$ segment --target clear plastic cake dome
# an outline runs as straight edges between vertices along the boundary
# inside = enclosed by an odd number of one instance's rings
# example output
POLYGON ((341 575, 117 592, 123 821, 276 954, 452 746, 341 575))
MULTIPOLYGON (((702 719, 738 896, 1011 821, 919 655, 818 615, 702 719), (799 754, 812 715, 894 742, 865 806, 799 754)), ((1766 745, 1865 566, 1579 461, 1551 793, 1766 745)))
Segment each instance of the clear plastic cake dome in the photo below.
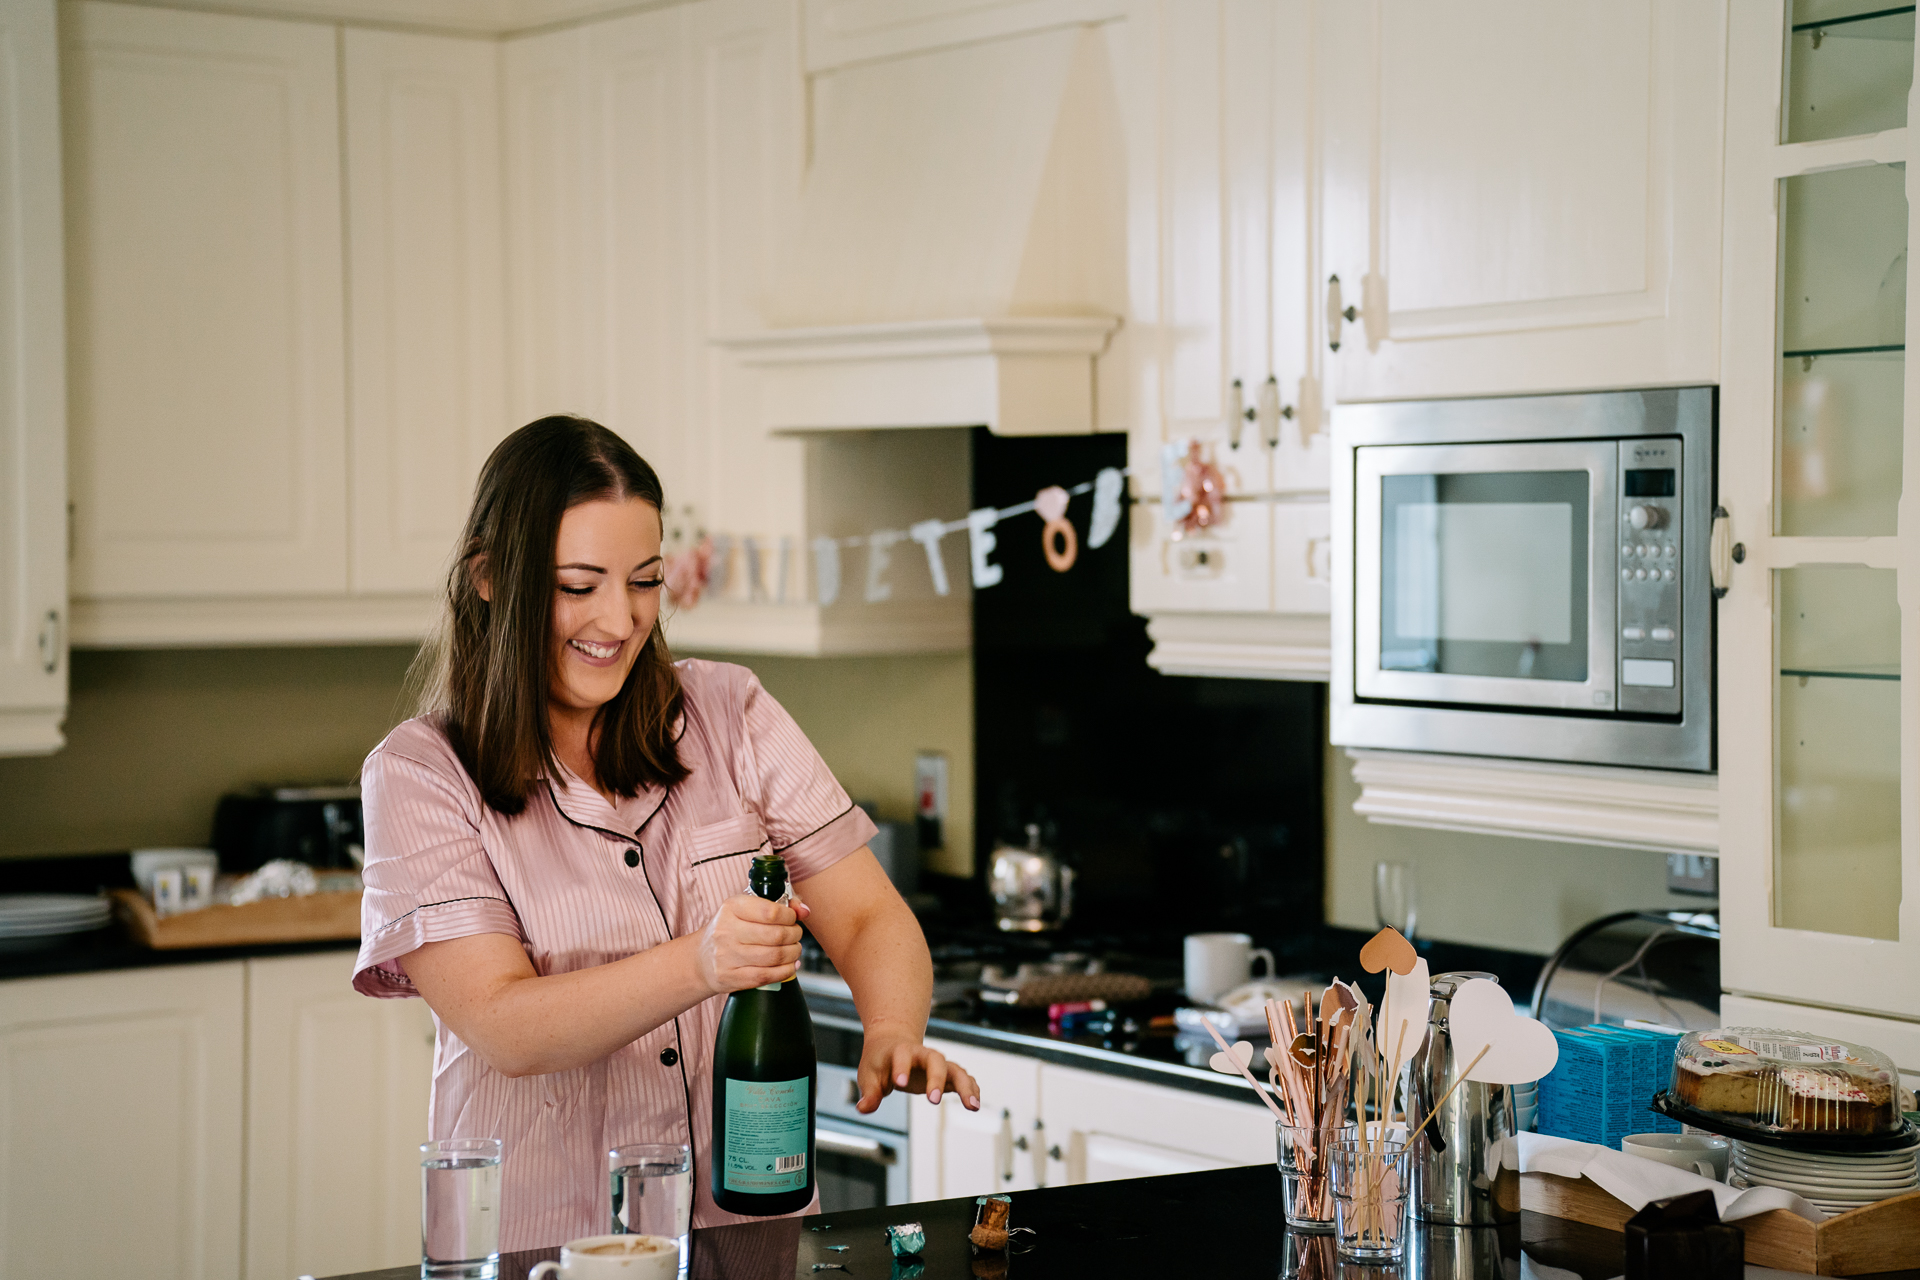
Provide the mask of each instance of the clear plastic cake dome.
POLYGON ((1897 1069, 1886 1055, 1869 1047, 1802 1032, 1759 1027, 1730 1027, 1689 1033, 1676 1045, 1671 1082, 1660 1109, 1695 1126, 1738 1136, 1789 1135, 1846 1139, 1890 1138, 1907 1133, 1897 1069))

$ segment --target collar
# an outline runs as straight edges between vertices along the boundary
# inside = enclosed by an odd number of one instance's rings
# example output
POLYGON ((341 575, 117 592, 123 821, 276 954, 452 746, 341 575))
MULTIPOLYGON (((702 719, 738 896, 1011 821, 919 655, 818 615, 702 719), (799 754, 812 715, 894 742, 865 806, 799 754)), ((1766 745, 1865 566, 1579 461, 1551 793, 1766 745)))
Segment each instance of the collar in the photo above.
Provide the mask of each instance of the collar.
POLYGON ((656 784, 645 786, 633 797, 612 802, 581 779, 563 763, 556 761, 557 773, 548 775, 544 780, 555 805, 561 814, 576 825, 603 831, 627 840, 638 833, 665 802, 667 789, 656 784))

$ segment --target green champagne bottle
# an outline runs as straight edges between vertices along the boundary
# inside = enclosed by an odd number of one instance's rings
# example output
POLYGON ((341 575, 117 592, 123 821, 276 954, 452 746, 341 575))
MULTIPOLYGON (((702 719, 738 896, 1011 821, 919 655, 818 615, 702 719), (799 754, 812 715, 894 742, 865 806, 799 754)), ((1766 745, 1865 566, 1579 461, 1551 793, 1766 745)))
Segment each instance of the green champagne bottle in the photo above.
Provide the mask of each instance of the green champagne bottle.
MULTIPOLYGON (((796 979, 731 994, 721 1016, 715 1043, 713 1077, 711 1184, 713 1199, 722 1210, 743 1215, 779 1215, 807 1207, 815 1192, 814 1145, 817 1063, 813 1029, 807 1003, 796 979)), ((780 854, 762 854, 753 859, 749 880, 752 891, 766 900, 779 901, 787 890, 787 870, 780 854)))

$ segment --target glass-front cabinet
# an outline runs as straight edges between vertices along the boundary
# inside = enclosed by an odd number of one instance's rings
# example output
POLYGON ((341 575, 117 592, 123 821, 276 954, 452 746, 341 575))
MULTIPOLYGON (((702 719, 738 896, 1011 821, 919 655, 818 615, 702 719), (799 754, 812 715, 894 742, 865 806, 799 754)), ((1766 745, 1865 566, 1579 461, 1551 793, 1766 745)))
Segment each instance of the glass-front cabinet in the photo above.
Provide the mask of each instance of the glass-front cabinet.
POLYGON ((1720 501, 1728 516, 1718 622, 1724 984, 1738 1008, 1758 1000, 1920 1020, 1920 707, 1905 669, 1920 670, 1920 512, 1903 504, 1916 485, 1915 421, 1920 405, 1906 355, 1912 206, 1908 186, 1916 11, 1877 0, 1745 0, 1730 6, 1720 501))

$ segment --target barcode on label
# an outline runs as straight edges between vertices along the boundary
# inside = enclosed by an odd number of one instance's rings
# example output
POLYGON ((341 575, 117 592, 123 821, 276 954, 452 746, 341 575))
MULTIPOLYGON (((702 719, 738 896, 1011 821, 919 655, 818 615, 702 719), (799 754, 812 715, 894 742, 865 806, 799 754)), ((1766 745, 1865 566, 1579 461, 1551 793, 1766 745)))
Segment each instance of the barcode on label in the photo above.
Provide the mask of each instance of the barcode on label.
POLYGON ((806 1154, 799 1154, 777 1157, 775 1163, 775 1173, 789 1173, 803 1170, 806 1165, 806 1154))

